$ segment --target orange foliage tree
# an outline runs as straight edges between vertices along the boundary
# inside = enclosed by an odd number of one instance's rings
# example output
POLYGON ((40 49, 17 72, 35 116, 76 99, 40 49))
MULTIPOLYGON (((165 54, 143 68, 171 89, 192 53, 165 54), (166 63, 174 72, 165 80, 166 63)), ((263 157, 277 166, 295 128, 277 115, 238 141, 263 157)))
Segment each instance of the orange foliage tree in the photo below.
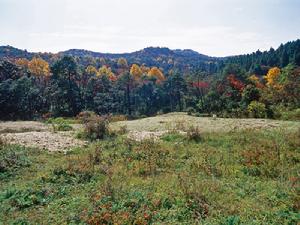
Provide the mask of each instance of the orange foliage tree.
POLYGON ((152 67, 148 73, 148 76, 151 77, 155 77, 155 78, 159 80, 157 81, 163 81, 165 80, 165 76, 164 75, 161 71, 161 70, 156 67, 152 67))

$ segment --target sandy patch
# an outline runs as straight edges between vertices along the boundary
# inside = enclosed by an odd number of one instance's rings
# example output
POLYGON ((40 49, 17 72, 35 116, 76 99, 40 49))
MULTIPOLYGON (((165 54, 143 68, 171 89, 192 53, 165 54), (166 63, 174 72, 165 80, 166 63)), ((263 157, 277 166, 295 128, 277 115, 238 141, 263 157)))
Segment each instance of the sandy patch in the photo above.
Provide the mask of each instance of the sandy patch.
POLYGON ((7 122, 0 122, 0 133, 20 133, 25 132, 36 131, 40 132, 43 131, 47 131, 50 129, 49 126, 40 122, 32 121, 9 121, 7 122))
POLYGON ((1 137, 2 137, 9 143, 22 145, 28 147, 35 147, 51 151, 65 151, 71 148, 76 147, 82 146, 86 145, 86 142, 81 140, 76 139, 72 137, 70 132, 59 132, 55 133, 47 131, 45 132, 41 132, 31 131, 33 132, 17 133, 12 133, 2 134, 1 137))

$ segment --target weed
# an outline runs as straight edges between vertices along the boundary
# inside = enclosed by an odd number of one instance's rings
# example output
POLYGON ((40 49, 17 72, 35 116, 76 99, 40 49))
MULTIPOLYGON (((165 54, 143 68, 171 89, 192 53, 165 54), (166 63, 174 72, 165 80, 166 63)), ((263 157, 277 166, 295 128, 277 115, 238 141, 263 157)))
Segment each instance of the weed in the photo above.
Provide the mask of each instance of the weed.
POLYGON ((5 143, 1 143, 0 148, 0 178, 3 178, 8 177, 14 174, 18 171, 23 168, 28 167, 32 164, 31 163, 27 155, 26 150, 25 148, 20 146, 14 145, 10 145, 5 143))
POLYGON ((189 141, 193 141, 197 142, 201 141, 202 137, 200 129, 198 126, 190 126, 187 130, 187 138, 189 141))

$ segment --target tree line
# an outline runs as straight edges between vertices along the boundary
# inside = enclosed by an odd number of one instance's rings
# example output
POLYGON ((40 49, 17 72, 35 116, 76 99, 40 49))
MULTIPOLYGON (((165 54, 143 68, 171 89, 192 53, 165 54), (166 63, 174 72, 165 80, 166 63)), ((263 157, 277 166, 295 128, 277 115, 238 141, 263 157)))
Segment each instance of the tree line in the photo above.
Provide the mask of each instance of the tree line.
POLYGON ((148 65, 144 63, 128 63, 127 59, 123 57, 113 60, 89 57, 89 61, 83 62, 76 57, 67 55, 51 57, 51 62, 37 56, 30 59, 19 57, 0 60, 0 119, 36 119, 46 116, 75 116, 82 111, 93 111, 99 114, 122 114, 131 117, 147 116, 175 111, 186 111, 197 114, 217 114, 230 117, 263 117, 276 118, 280 112, 299 108, 300 102, 300 42, 296 41, 282 45, 276 50, 272 49, 269 51, 219 59, 212 62, 207 61, 204 66, 187 64, 183 69, 171 65, 167 70, 157 65, 148 65))

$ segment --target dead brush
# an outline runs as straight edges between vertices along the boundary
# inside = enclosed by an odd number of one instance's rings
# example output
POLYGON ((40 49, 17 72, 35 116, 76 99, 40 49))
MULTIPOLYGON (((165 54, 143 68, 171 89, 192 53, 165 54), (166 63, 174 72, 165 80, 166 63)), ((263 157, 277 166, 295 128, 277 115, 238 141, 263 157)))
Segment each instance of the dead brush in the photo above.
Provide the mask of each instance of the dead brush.
POLYGON ((187 132, 187 138, 189 141, 193 141, 198 142, 202 140, 202 135, 199 127, 197 126, 191 126, 186 130, 187 132))
POLYGON ((0 147, 7 145, 7 140, 4 138, 0 136, 0 147))

